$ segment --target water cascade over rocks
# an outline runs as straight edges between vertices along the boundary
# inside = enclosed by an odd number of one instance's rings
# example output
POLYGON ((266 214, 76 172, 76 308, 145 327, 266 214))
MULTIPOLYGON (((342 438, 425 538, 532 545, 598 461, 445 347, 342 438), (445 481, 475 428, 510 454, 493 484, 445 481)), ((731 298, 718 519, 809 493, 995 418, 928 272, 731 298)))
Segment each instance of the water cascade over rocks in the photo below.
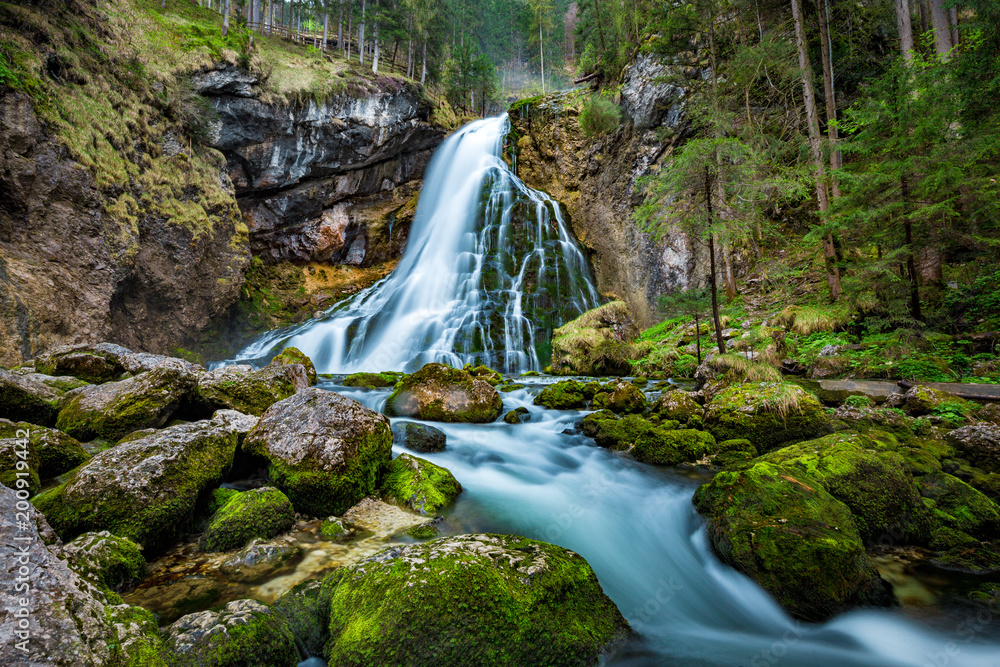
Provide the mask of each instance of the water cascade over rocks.
POLYGON ((443 143, 430 163, 405 254, 392 275, 329 311, 321 318, 265 336, 240 353, 240 360, 261 359, 286 346, 295 346, 311 357, 320 372, 343 373, 362 371, 413 370, 432 360, 453 365, 483 363, 508 372, 536 370, 547 361, 551 330, 598 304, 598 297, 587 261, 565 223, 558 204, 543 193, 525 186, 500 158, 509 124, 506 115, 470 123, 443 143))

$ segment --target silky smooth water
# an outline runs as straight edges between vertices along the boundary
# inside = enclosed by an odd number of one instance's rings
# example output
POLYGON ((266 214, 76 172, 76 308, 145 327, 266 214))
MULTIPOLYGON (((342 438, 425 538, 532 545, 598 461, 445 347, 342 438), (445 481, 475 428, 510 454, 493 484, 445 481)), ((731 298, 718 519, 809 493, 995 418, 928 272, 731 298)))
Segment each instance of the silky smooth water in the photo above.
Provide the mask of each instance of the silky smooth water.
MULTIPOLYGON (((634 461, 594 445, 588 438, 568 433, 584 413, 545 410, 530 403, 536 387, 503 394, 506 409, 529 408, 531 421, 517 426, 499 422, 485 425, 431 424, 447 433, 448 443, 444 453, 419 455, 450 469, 465 489, 456 505, 446 513, 446 531, 453 533, 488 531, 522 535, 558 544, 584 556, 593 567, 603 587, 642 638, 615 659, 620 665, 793 665, 806 667, 875 666, 961 666, 1000 667, 996 619, 975 615, 947 617, 933 629, 904 616, 900 610, 852 612, 820 625, 794 622, 756 583, 716 560, 690 498, 699 481, 634 461)), ((377 410, 383 407, 388 391, 334 388, 377 410)))
POLYGON ((308 354, 321 373, 417 369, 426 362, 437 361, 461 367, 465 363, 483 363, 507 372, 536 370, 547 360, 551 331, 599 303, 588 263, 565 223, 558 204, 545 194, 525 186, 500 158, 509 125, 506 116, 472 122, 448 138, 436 152, 428 168, 407 245, 399 265, 390 276, 327 312, 323 317, 261 338, 238 355, 238 360, 260 360, 290 345, 308 354))

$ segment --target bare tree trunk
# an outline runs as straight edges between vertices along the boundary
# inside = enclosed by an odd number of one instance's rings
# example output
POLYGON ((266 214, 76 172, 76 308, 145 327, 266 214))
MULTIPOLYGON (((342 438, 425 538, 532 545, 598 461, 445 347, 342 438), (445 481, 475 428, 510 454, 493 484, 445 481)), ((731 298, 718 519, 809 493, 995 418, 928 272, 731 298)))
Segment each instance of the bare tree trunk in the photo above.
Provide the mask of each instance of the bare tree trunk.
POLYGON ((909 0, 895 0, 895 4, 897 19, 897 26, 899 34, 901 51, 908 65, 912 64, 913 58, 914 44, 912 26, 912 14, 909 0))
POLYGON ((832 62, 832 46, 830 38, 830 21, 828 0, 817 0, 817 5, 819 9, 819 20, 821 40, 821 55, 823 63, 824 91, 826 101, 827 123, 828 121, 827 133, 830 146, 831 188, 833 198, 840 198, 839 184, 834 173, 841 165, 841 155, 836 146, 838 139, 836 124, 837 113, 832 62))
POLYGON ((373 73, 377 73, 378 71, 380 50, 379 39, 379 24, 376 20, 374 24, 373 33, 373 38, 372 40, 373 46, 372 69, 373 73))
POLYGON ((337 35, 337 48, 343 52, 344 51, 343 30, 343 0, 338 0, 338 12, 337 35))
POLYGON ((347 60, 350 61, 353 33, 353 24, 352 26, 353 16, 352 5, 349 3, 348 21, 346 42, 347 52, 347 60))
POLYGON ((934 35, 936 52, 943 60, 947 60, 952 47, 951 34, 951 28, 949 22, 948 12, 944 7, 943 0, 929 0, 930 12, 934 35))
POLYGON ((324 5, 324 23, 323 28, 322 47, 322 51, 326 52, 327 46, 328 37, 329 19, 329 12, 324 5))
POLYGON ((597 24, 601 46, 602 52, 606 52, 607 50, 600 15, 600 11, 598 3, 598 0, 594 0, 595 15, 595 19, 597 24))
POLYGON ((365 22, 366 0, 362 0, 362 11, 361 22, 359 28, 358 46, 360 63, 364 65, 365 33, 365 22))
POLYGON ((227 36, 229 30, 230 18, 230 0, 224 0, 223 11, 223 20, 222 33, 221 33, 223 37, 227 36))
POLYGON ((541 69, 541 74, 542 94, 545 95, 545 75, 544 50, 542 28, 541 21, 541 17, 539 17, 539 29, 541 69))
POLYGON ((422 48, 422 69, 420 82, 423 86, 425 83, 427 71, 427 34, 425 30, 423 43, 422 48))
MULTIPOLYGON (((792 0, 792 11, 795 24, 796 43, 803 87, 803 94, 806 110, 809 139, 812 159, 816 175, 816 189, 821 215, 829 209, 829 196, 826 183, 826 172, 823 159, 816 104, 804 24, 801 0, 792 0)), ((840 278, 836 260, 836 253, 832 235, 828 235, 823 244, 828 282, 831 300, 836 300, 840 294, 840 278)))
POLYGON ((708 238, 710 261, 710 281, 713 317, 716 333, 718 347, 720 354, 724 354, 726 350, 724 339, 722 334, 718 303, 715 252, 715 234, 711 227, 714 222, 712 202, 711 181, 709 169, 706 165, 704 172, 704 186, 710 230, 708 238))
POLYGON ((951 27, 951 38, 953 47, 958 46, 961 42, 961 38, 959 28, 959 17, 957 7, 951 7, 949 11, 949 16, 951 27))
POLYGON ((412 33, 413 27, 413 14, 411 10, 408 19, 408 24, 407 35, 408 39, 407 50, 407 70, 406 77, 412 79, 413 77, 413 37, 412 33))
MULTIPOLYGON (((912 225, 907 217, 904 221, 904 228, 905 242, 907 246, 907 258, 906 265, 908 277, 910 284, 911 306, 911 314, 915 320, 922 320, 916 268, 914 259, 914 255, 912 231, 912 225)), ((909 195, 908 190, 908 183, 904 175, 900 180, 902 198, 905 212, 909 195)))

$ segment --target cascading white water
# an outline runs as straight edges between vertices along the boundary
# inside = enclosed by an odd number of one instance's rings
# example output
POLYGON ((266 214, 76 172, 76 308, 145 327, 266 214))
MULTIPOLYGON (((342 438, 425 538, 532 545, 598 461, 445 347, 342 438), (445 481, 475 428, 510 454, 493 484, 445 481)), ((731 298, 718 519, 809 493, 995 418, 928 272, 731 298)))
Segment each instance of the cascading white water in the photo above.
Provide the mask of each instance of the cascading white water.
POLYGON ((506 115, 470 123, 443 142, 428 168, 406 250, 400 264, 389 277, 328 312, 322 319, 270 334, 241 351, 239 360, 259 359, 291 345, 309 355, 320 372, 340 373, 361 371, 412 370, 432 360, 450 364, 483 363, 508 372, 538 370, 552 329, 598 304, 598 296, 585 258, 566 227, 557 202, 523 184, 500 157, 509 123, 506 115))

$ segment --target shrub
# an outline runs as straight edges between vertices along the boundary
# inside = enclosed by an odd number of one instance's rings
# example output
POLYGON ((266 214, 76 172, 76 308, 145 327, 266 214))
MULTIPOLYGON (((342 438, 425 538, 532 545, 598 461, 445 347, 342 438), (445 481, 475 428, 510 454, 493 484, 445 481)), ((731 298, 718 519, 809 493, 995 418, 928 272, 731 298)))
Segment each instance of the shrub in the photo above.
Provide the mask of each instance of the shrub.
POLYGON ((592 136, 609 133, 617 129, 619 125, 621 112, 619 107, 610 101, 598 96, 592 96, 585 102, 579 118, 580 126, 585 136, 592 136))

